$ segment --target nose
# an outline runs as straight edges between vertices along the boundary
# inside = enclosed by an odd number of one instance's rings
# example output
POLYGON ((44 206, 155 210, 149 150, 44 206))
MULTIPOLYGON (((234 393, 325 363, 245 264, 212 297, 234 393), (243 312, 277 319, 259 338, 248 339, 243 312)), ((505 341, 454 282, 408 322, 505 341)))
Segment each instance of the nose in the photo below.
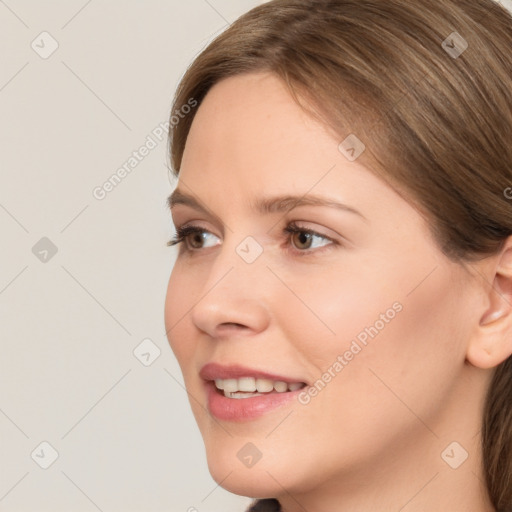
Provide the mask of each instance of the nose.
POLYGON ((270 319, 269 300, 271 291, 269 277, 270 273, 263 262, 263 257, 249 265, 239 257, 235 250, 223 246, 223 253, 218 255, 209 270, 208 277, 203 286, 198 300, 191 310, 191 318, 194 325, 200 330, 206 333, 213 338, 220 338, 235 334, 240 335, 253 335, 263 331, 268 327, 270 319))

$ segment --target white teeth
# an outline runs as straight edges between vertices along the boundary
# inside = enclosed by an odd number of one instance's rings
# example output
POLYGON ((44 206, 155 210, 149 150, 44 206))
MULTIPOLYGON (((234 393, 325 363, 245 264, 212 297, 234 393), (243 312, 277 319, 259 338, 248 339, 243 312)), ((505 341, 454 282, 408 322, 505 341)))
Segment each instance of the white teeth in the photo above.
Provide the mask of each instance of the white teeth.
POLYGON ((263 394, 259 393, 249 393, 237 392, 235 393, 230 393, 227 395, 225 394, 226 397, 231 398, 240 399, 252 397, 257 396, 263 396, 263 394))
POLYGON ((222 389, 223 389, 225 393, 228 392, 234 392, 239 391, 238 384, 238 380, 236 379, 224 379, 223 381, 223 385, 222 389))
POLYGON ((252 377, 244 377, 238 379, 238 390, 241 391, 248 392, 252 392, 256 391, 256 379, 252 377))
POLYGON ((280 393, 288 391, 295 391, 302 388, 305 384, 300 382, 288 383, 281 381, 273 381, 269 379, 249 377, 243 377, 236 379, 215 379, 215 386, 220 390, 224 390, 224 395, 234 398, 245 398, 251 396, 257 396, 264 393, 269 393, 275 390, 280 393), (236 393, 238 394, 235 396, 231 394, 236 393))
POLYGON ((257 380, 256 378, 256 386, 257 390, 261 393, 270 392, 273 390, 274 386, 273 381, 269 379, 262 378, 258 378, 257 380))
POLYGON ((286 382, 280 381, 276 381, 274 384, 274 389, 279 392, 286 392, 288 387, 288 385, 286 382))

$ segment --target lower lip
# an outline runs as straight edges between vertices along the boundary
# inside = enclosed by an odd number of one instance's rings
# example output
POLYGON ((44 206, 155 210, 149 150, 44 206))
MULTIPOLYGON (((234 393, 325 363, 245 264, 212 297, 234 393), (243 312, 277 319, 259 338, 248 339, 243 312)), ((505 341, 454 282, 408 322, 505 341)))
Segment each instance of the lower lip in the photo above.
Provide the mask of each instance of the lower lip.
POLYGON ((228 421, 234 421, 238 422, 249 421, 259 417, 292 401, 303 389, 279 393, 272 393, 246 398, 242 398, 238 399, 225 397, 222 391, 218 391, 213 381, 209 381, 204 384, 207 391, 208 409, 211 414, 218 419, 228 421))

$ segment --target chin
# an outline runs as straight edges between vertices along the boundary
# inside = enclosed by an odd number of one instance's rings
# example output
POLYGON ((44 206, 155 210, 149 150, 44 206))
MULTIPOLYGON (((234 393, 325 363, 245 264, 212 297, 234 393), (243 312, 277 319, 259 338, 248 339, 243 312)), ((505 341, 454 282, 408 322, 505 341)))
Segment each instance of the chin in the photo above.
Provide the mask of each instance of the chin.
POLYGON ((224 489, 234 494, 246 497, 255 498, 274 498, 283 492, 283 488, 277 482, 281 482, 284 487, 288 488, 287 481, 283 482, 283 475, 271 470, 267 473, 264 468, 255 468, 233 467, 233 464, 221 464, 217 459, 211 462, 209 457, 208 462, 208 468, 213 479, 224 489), (275 476, 275 479, 268 474, 275 476))
POLYGON ((311 482, 300 478, 296 470, 301 467, 304 472, 304 460, 291 461, 284 453, 279 454, 273 449, 269 458, 263 457, 251 467, 246 467, 237 456, 238 451, 246 443, 239 438, 233 438, 231 445, 218 443, 207 447, 207 460, 209 472, 214 480, 224 489, 234 494, 252 498, 276 498, 284 493, 283 489, 304 491, 311 482))

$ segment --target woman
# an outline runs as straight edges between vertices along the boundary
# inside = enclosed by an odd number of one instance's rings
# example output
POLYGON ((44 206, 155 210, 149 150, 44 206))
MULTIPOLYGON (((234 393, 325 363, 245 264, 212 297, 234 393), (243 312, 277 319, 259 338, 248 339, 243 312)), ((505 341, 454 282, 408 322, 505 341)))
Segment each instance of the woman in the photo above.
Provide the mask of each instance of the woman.
POLYGON ((512 39, 512 16, 491 0, 275 0, 254 9, 237 20, 196 58, 178 86, 173 110, 183 113, 170 129, 172 166, 179 182, 169 201, 178 236, 169 245, 180 244, 167 293, 165 316, 168 339, 182 370, 193 412, 204 440, 209 470, 219 485, 235 494, 257 498, 250 511, 380 511, 479 512, 512 510, 512 39))

